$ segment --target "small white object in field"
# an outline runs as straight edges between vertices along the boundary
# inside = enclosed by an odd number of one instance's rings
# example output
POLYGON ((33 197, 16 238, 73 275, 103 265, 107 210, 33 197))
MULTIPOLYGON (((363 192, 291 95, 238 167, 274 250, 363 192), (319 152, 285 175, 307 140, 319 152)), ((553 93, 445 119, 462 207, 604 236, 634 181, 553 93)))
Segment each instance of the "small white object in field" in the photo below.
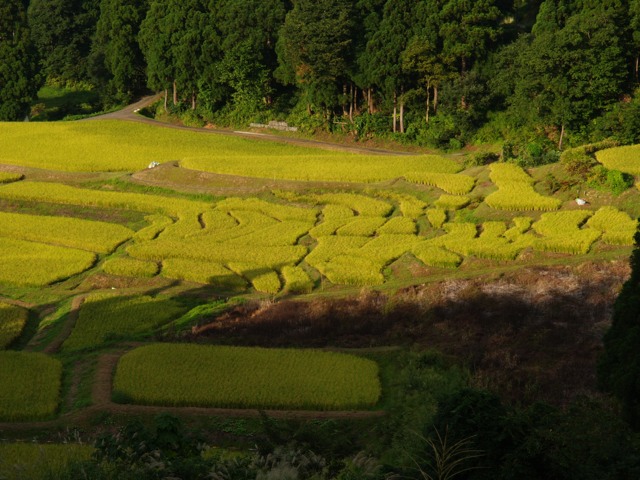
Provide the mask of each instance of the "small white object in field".
POLYGON ((155 161, 152 161, 149 165, 148 167, 149 169, 154 168, 160 165, 161 164, 155 161))
POLYGON ((576 200, 575 200, 577 204, 582 206, 587 204, 587 201, 584 200, 580 198, 576 198, 576 200))

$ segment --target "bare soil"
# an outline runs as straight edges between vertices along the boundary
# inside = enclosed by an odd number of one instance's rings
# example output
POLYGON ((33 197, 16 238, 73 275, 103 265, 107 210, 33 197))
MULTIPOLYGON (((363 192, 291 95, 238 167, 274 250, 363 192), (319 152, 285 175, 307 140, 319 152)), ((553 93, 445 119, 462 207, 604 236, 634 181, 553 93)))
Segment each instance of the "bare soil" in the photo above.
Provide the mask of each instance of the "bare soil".
POLYGON ((308 302, 290 300, 246 304, 193 328, 188 338, 195 342, 278 347, 341 347, 356 348, 390 345, 402 345, 436 349, 463 361, 471 370, 477 385, 493 390, 507 400, 524 403, 544 400, 562 406, 581 394, 596 392, 596 362, 602 347, 602 337, 610 323, 612 305, 630 270, 625 261, 586 262, 576 266, 529 267, 512 272, 469 279, 457 279, 405 288, 393 295, 364 289, 359 295, 344 299, 319 298, 308 302))

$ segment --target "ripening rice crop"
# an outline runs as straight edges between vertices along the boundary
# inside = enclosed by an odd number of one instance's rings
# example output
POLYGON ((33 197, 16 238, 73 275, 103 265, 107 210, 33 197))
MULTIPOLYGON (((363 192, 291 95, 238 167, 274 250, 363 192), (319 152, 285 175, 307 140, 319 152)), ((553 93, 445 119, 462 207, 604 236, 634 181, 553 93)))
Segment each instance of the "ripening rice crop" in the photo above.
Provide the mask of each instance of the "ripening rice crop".
POLYGON ((548 213, 543 214, 538 222, 534 223, 532 229, 544 237, 542 238, 537 238, 532 246, 537 250, 560 253, 579 254, 584 254, 588 252, 592 244, 601 236, 601 232, 592 228, 581 229, 580 227, 593 213, 589 211, 575 210, 571 211, 567 211, 548 213))
POLYGON ((159 237, 163 239, 173 239, 191 237, 192 240, 197 238, 203 241, 212 242, 223 242, 234 241, 238 238, 282 223, 272 217, 259 212, 251 211, 237 211, 228 213, 235 222, 235 226, 229 223, 229 228, 225 229, 215 229, 201 228, 201 226, 195 227, 192 232, 186 235, 180 235, 179 232, 167 230, 159 237))
POLYGON ((261 146, 255 143, 251 150, 246 150, 241 154, 221 154, 215 155, 210 152, 199 157, 191 156, 182 159, 180 163, 182 167, 195 170, 262 178, 313 181, 358 182, 367 183, 383 181, 401 177, 406 171, 433 172, 452 174, 461 170, 460 166, 452 160, 434 155, 397 156, 372 155, 368 156, 341 152, 320 152, 316 149, 306 149, 302 147, 284 146, 277 152, 271 146, 271 154, 260 154, 261 146))
POLYGON ((377 230, 377 234, 381 235, 384 234, 415 234, 417 230, 416 222, 406 217, 394 217, 389 220, 377 230))
POLYGON ((503 235, 504 237, 510 239, 508 240, 514 241, 530 229, 533 222, 533 219, 529 217, 514 217, 513 220, 514 226, 507 230, 503 235))
POLYGON ((421 238, 412 234, 382 234, 372 239, 361 247, 353 251, 355 255, 370 259, 380 265, 380 268, 402 256, 405 253, 411 250, 413 246, 420 242, 421 238))
POLYGON ((299 266, 284 266, 281 272, 285 283, 284 290, 289 293, 310 293, 312 290, 314 285, 311 279, 304 269, 299 266))
POLYGON ((0 443, 0 477, 4 480, 46 480, 67 478, 71 465, 81 462, 88 462, 91 458, 94 451, 93 447, 89 445, 67 443, 63 444, 40 444, 27 442, 19 443, 0 443))
POLYGON ((434 205, 443 209, 456 210, 463 208, 470 203, 470 199, 465 196, 459 196, 443 194, 439 199, 434 202, 434 205))
POLYGON ((62 368, 60 361, 40 353, 5 351, 0 353, 0 421, 13 421, 36 420, 53 415, 57 409, 60 389, 62 368))
POLYGON ((205 237, 197 239, 177 240, 159 240, 143 244, 135 244, 127 247, 127 251, 132 257, 159 262, 172 258, 187 259, 213 263, 226 264, 230 262, 243 262, 248 259, 259 261, 261 265, 276 269, 288 264, 297 264, 307 255, 307 248, 301 245, 289 246, 258 246, 229 243, 223 243, 207 242, 205 237))
POLYGON ((173 216, 177 216, 184 211, 204 211, 212 206, 208 203, 192 201, 179 198, 146 194, 86 189, 56 183, 24 181, 0 186, 0 198, 39 202, 117 209, 121 209, 152 213, 163 213, 173 216))
POLYGON ((228 267, 233 271, 247 279, 257 291, 261 292, 274 294, 279 292, 281 288, 281 284, 278 275, 274 270, 266 268, 262 265, 243 262, 233 262, 228 264, 228 267))
POLYGON ((445 210, 441 208, 433 208, 431 209, 427 209, 426 214, 427 212, 427 217, 430 223, 433 227, 437 229, 441 228, 447 219, 447 215, 445 210))
POLYGON ((328 193, 324 194, 311 195, 300 197, 303 199, 314 202, 318 204, 332 204, 345 206, 353 210, 362 216, 385 217, 389 215, 393 209, 392 205, 386 202, 363 195, 346 193, 328 193))
POLYGON ((139 404, 150 405, 277 409, 308 409, 327 410, 369 408, 377 403, 381 392, 377 364, 373 361, 346 354, 313 350, 273 349, 185 344, 153 344, 136 349, 124 355, 117 366, 114 382, 114 396, 139 404))
POLYGON ((533 241, 533 237, 516 236, 514 235, 509 239, 504 236, 507 230, 504 222, 485 222, 482 226, 483 230, 479 237, 468 241, 462 246, 461 251, 455 250, 467 256, 472 255, 481 258, 497 260, 513 260, 519 253, 523 249, 531 245, 533 241))
POLYGON ((221 290, 234 292, 243 290, 247 287, 247 283, 240 277, 219 263, 209 262, 179 258, 167 258, 163 262, 161 275, 165 277, 170 278, 190 281, 201 283, 210 284, 221 290))
POLYGON ((119 257, 106 260, 102 267, 105 272, 112 275, 135 277, 154 277, 158 272, 159 268, 157 263, 148 261, 140 260, 128 257, 119 257))
POLYGON ((2 350, 9 346, 21 334, 28 319, 28 310, 18 306, 1 302, 0 303, 0 350, 2 350))
POLYGON ((334 284, 363 286, 378 285, 384 283, 384 277, 381 272, 381 265, 368 258, 354 256, 350 255, 338 255, 333 257, 325 263, 312 265, 334 284))
POLYGON ((625 146, 601 150, 596 153, 596 159, 605 166, 608 170, 616 170, 633 175, 640 175, 640 145, 633 145, 631 146, 625 146))
POLYGON ((602 241, 608 244, 615 245, 634 245, 634 236, 638 227, 638 221, 632 219, 627 213, 619 211, 614 207, 607 206, 601 208, 588 220, 586 226, 602 232, 602 241))
POLYGON ((177 221, 168 225, 163 228, 162 232, 158 234, 158 238, 185 238, 191 236, 202 234, 203 228, 200 220, 202 213, 195 210, 187 210, 179 213, 177 221))
POLYGON ((427 208, 428 204, 410 195, 401 194, 385 191, 377 191, 373 193, 382 198, 392 200, 398 203, 401 212, 404 217, 415 220, 424 214, 424 210, 427 208))
POLYGON ((96 254, 80 250, 0 237, 0 282, 31 286, 44 286, 80 273, 91 267, 96 259, 96 254))
POLYGON ((63 344, 63 351, 70 351, 97 347, 107 342, 134 336, 146 335, 158 327, 178 317, 185 312, 186 308, 167 298, 144 296, 120 296, 108 293, 97 293, 88 295, 81 306, 78 320, 71 334, 63 344))
POLYGON ((449 268, 456 268, 462 262, 462 258, 456 254, 441 247, 434 246, 426 242, 422 242, 412 247, 412 253, 427 266, 449 268))
POLYGON ((102 222, 66 217, 38 216, 32 215, 0 212, 0 236, 58 245, 101 253, 110 253, 119 245, 133 236, 134 232, 124 226, 102 222))
POLYGON ((244 199, 240 198, 232 197, 219 202, 216 206, 217 209, 226 212, 234 211, 235 212, 245 210, 259 212, 281 221, 289 220, 315 223, 318 213, 315 209, 295 207, 294 206, 272 203, 255 198, 244 199))
POLYGON ((0 184, 8 183, 12 183, 13 182, 18 181, 24 178, 24 175, 16 173, 4 172, 0 171, 0 184))
POLYGON ((216 209, 214 210, 208 210, 202 213, 199 220, 202 227, 200 234, 209 234, 231 229, 236 227, 239 225, 236 219, 226 211, 216 209))
POLYGON ((299 238, 303 236, 313 227, 313 223, 302 221, 296 221, 292 220, 277 223, 268 227, 249 232, 244 235, 235 237, 231 242, 235 245, 260 246, 281 246, 294 245, 298 242, 299 238))
POLYGON ((548 197, 541 195, 534 190, 533 185, 533 179, 520 167, 514 164, 506 163, 493 163, 490 167, 491 171, 490 176, 491 180, 497 185, 498 190, 485 198, 485 201, 490 207, 503 210, 534 210, 543 211, 556 210, 561 206, 561 201, 552 197, 548 197))
POLYGON ((164 215, 158 214, 145 216, 145 219, 150 225, 139 230, 134 234, 133 239, 141 242, 153 240, 167 227, 173 223, 172 219, 164 215))
POLYGON ((475 179, 467 175, 460 174, 444 173, 414 172, 404 174, 405 179, 410 182, 436 187, 448 193, 455 195, 463 195, 471 192, 475 184, 475 179))
POLYGON ((341 236, 326 236, 318 238, 318 242, 315 248, 306 256, 305 261, 309 264, 320 270, 319 266, 324 264, 333 258, 346 253, 344 252, 350 252, 363 246, 371 240, 369 237, 341 236))
POLYGON ((308 234, 313 238, 317 238, 335 234, 336 230, 353 220, 355 216, 355 212, 351 209, 343 205, 328 204, 322 208, 322 219, 316 226, 309 230, 308 234))
POLYGON ((382 225, 386 223, 387 219, 383 217, 356 217, 356 218, 338 229, 337 228, 336 234, 346 236, 372 236, 382 225))

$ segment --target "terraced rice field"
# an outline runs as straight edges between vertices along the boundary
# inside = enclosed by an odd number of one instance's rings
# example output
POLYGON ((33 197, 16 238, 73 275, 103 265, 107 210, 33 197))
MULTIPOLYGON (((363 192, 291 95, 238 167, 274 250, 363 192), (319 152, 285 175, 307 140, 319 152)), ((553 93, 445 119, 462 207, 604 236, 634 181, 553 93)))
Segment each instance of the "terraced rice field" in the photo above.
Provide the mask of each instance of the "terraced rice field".
MULTIPOLYGON (((567 255, 618 255, 633 243, 640 192, 627 192, 612 206, 599 197, 592 208, 569 205, 572 193, 543 196, 535 171, 504 163, 463 171, 462 162, 434 155, 388 157, 324 151, 282 144, 172 130, 113 121, 100 123, 0 124, 0 164, 24 173, 0 173, 0 293, 16 300, 33 299, 39 311, 57 310, 38 325, 43 347, 57 344, 48 354, 0 351, 0 420, 21 421, 48 418, 60 411, 62 358, 81 358, 91 351, 108 352, 125 341, 146 341, 176 327, 178 321, 194 327, 198 302, 224 302, 238 295, 269 301, 280 296, 341 292, 344 286, 410 285, 460 268, 460 274, 567 255), (242 179, 225 177, 246 185, 264 178, 260 188, 206 197, 188 195, 191 185, 161 175, 185 170, 206 189, 216 176, 207 174, 241 175, 242 179), (154 179, 166 181, 148 193, 124 173, 144 170, 150 161, 173 162, 183 168, 163 167, 154 179), (78 311, 68 312, 68 305, 85 298, 78 311), (290 180, 322 182, 311 185, 290 180)), ((154 405, 340 410, 375 407, 381 393, 376 363, 358 357, 318 351, 270 350, 153 343, 124 355, 115 376, 114 399, 154 405)), ((0 349, 16 348, 33 327, 27 309, 0 302, 0 349)), ((633 172, 633 150, 615 154, 627 158, 621 170, 633 172)))
POLYGON ((245 408, 270 408, 336 410, 369 408, 377 403, 380 393, 377 364, 373 361, 346 354, 308 350, 252 348, 179 344, 155 344, 139 348, 123 356, 119 363, 114 382, 114 397, 140 404, 183 406, 203 406, 245 408))
POLYGON ((7 351, 0 351, 0 405, 0 421, 16 421, 40 419, 51 416, 55 413, 58 406, 62 367, 60 361, 40 353, 34 353, 7 351))

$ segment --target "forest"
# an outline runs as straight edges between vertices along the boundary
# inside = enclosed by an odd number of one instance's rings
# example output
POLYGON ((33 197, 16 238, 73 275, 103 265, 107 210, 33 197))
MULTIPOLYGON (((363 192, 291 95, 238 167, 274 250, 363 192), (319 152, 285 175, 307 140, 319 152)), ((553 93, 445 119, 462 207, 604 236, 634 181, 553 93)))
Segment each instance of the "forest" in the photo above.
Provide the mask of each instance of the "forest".
POLYGON ((148 90, 165 93, 162 109, 180 116, 186 124, 212 123, 222 126, 246 126, 250 123, 284 120, 306 132, 326 131, 351 135, 358 139, 384 137, 406 143, 452 151, 472 143, 506 143, 508 153, 530 165, 554 162, 563 148, 611 137, 624 144, 640 141, 637 122, 640 43, 640 1, 627 0, 313 0, 7 0, 0 8, 0 120, 23 120, 39 87, 44 83, 72 86, 90 85, 100 93, 100 108, 125 104, 148 90))

